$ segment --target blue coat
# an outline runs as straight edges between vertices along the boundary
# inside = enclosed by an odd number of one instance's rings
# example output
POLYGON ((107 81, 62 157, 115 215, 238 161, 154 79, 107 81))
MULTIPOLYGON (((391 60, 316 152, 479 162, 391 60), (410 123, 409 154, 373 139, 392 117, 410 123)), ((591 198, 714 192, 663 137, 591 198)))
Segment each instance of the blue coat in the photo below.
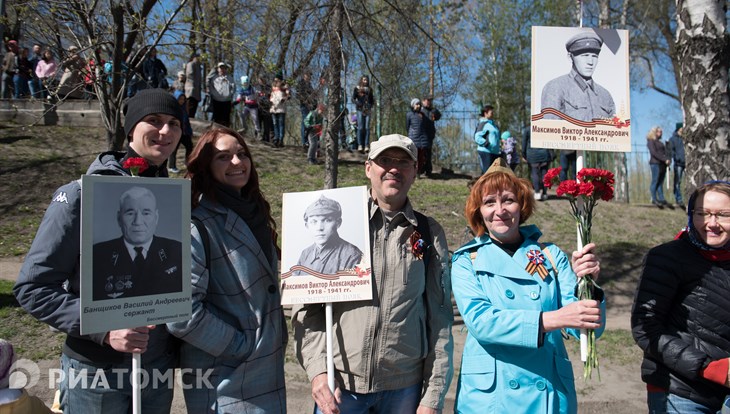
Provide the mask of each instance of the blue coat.
MULTIPOLYGON (((542 249, 538 241, 541 233, 535 225, 520 227, 524 241, 512 257, 495 245, 487 235, 477 238, 463 246, 455 252, 452 265, 452 286, 457 305, 469 332, 463 353, 456 402, 456 413, 577 413, 577 402, 572 368, 559 330, 540 334, 540 316, 542 312, 558 310, 563 305, 576 301, 574 293, 577 279, 571 268, 568 256, 555 245, 547 245, 544 249, 550 251, 557 267, 557 276, 549 260, 544 260, 549 275, 543 280, 536 274, 526 273, 527 251, 542 249), (478 252, 473 262, 470 256, 471 251, 478 252)), ((569 333, 578 338, 579 332, 568 329, 569 333)), ((601 309, 605 316, 605 300, 601 309)), ((597 337, 603 331, 596 330, 597 337)))
MULTIPOLYGON (((210 244, 210 273, 206 266, 205 249, 200 235, 194 225, 191 230, 192 272, 192 297, 193 311, 191 320, 167 325, 170 332, 182 339, 180 368, 191 370, 213 370, 207 378, 213 389, 202 386, 183 390, 189 413, 286 413, 286 399, 284 377, 284 356, 288 334, 280 301, 275 246, 260 246, 245 221, 233 211, 203 197, 200 204, 191 214, 200 219, 208 232, 210 244), (267 260, 262 248, 270 249, 272 260, 267 260)), ((183 374, 183 384, 196 384, 196 377, 183 374)))
POLYGON ((485 118, 480 118, 479 124, 477 126, 474 136, 474 140, 478 145, 477 150, 480 152, 487 152, 493 154, 500 154, 501 150, 500 145, 500 134, 498 129, 494 124, 493 120, 485 118))

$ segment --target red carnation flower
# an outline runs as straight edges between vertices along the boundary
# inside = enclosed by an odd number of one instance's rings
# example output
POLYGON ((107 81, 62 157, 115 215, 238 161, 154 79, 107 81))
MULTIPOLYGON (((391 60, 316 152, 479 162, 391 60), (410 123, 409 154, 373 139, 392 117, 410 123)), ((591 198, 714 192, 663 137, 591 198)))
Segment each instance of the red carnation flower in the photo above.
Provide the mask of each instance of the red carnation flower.
POLYGON ((122 167, 129 170, 132 176, 137 176, 145 171, 149 166, 148 162, 144 158, 138 157, 132 157, 125 160, 122 167))

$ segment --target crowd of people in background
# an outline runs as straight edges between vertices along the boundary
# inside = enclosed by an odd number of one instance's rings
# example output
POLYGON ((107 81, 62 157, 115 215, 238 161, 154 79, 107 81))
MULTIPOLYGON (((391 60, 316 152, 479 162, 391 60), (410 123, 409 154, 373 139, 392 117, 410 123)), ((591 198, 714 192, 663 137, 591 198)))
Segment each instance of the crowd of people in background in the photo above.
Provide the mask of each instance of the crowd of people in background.
MULTIPOLYGON (((540 242, 541 230, 526 223, 538 202, 549 199, 543 178, 557 157, 552 149, 532 147, 529 129, 520 141, 507 130, 500 131, 494 105, 482 106, 473 138, 481 172, 466 201, 465 215, 474 239, 455 251, 451 265, 444 230, 437 221, 416 211, 407 195, 416 179, 434 175, 433 149, 441 116, 432 96, 411 99, 405 118, 405 133, 370 139, 370 122, 376 103, 369 77, 361 76, 351 95, 354 114, 343 107, 341 148, 365 155, 364 173, 370 182, 368 214, 374 274, 380 289, 372 302, 334 304, 336 391, 329 389, 324 366, 324 307, 310 304, 295 306, 291 315, 297 358, 309 377, 317 413, 360 412, 439 412, 454 372, 451 289, 469 332, 458 380, 456 412, 475 412, 485 406, 524 407, 531 412, 575 413, 578 399, 561 333, 577 336, 578 329, 595 329, 599 337, 605 324, 605 297, 599 288, 593 301, 578 301, 573 288, 579 278, 601 272, 593 243, 568 255, 554 245, 540 242), (408 254, 403 241, 415 238, 430 248, 423 254, 408 254), (533 256, 540 255, 547 277, 528 272, 533 256), (519 177, 519 163, 527 164, 530 179, 519 177), (400 313, 381 312, 392 304, 400 313)), ((176 151, 184 146, 185 177, 191 181, 193 315, 189 321, 81 336, 79 330, 79 182, 61 186, 45 214, 13 291, 26 311, 67 334, 60 363, 65 373, 80 369, 112 371, 129 365, 131 353, 144 352, 150 368, 212 368, 214 387, 183 390, 189 413, 216 410, 286 412, 284 356, 288 334, 278 290, 278 235, 270 204, 262 192, 249 140, 284 146, 288 101, 297 99, 302 120, 299 141, 310 165, 320 164, 320 143, 328 125, 322 89, 311 84, 312 74, 306 70, 293 88, 280 70, 272 78, 241 76, 236 83, 231 64, 220 62, 204 76, 199 54, 193 53, 172 83, 156 49, 151 47, 127 86, 124 127, 128 150, 100 154, 87 173, 129 176, 123 161, 139 156, 151 164, 143 176, 163 177, 180 172, 176 151), (214 123, 194 144, 191 121, 201 105, 214 123)), ((728 283, 716 283, 727 276, 730 214, 730 184, 714 181, 698 188, 688 199, 688 227, 673 241, 649 251, 632 313, 633 335, 645 354, 641 376, 647 384, 648 405, 659 412, 675 403, 698 411, 719 407, 728 392, 730 331, 715 314, 727 308, 728 283), (679 274, 676 269, 695 269, 679 274)), ((53 93, 66 99, 92 97, 99 73, 110 74, 109 62, 84 59, 76 46, 68 47, 59 63, 51 50, 35 44, 31 51, 10 40, 3 61, 2 98, 44 98, 53 93)), ((665 145, 661 126, 652 127, 647 136, 652 176, 651 202, 660 208, 668 205, 663 190, 668 167, 673 165, 675 203, 685 209, 681 179, 686 165, 682 123, 665 145)), ((126 411, 132 397, 127 377, 121 376, 110 392, 76 388, 62 381, 59 404, 69 412, 104 412, 111 405, 126 411)), ((173 393, 142 393, 146 412, 169 413, 173 393)), ((576 178, 576 150, 559 150, 562 180, 576 178)), ((325 200, 310 214, 326 216, 340 209, 325 200)), ((10 345, 0 341, 0 362, 13 353, 10 345)), ((25 394, 4 392, 16 401, 33 401, 25 394)))

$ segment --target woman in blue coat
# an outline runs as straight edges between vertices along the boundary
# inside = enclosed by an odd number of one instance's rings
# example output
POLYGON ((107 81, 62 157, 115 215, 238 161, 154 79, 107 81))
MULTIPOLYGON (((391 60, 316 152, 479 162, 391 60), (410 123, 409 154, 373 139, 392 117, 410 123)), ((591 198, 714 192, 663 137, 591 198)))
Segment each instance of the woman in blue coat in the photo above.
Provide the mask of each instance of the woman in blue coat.
MULTIPOLYGON (((560 331, 564 328, 577 338, 579 328, 595 329, 598 337, 603 329, 604 301, 586 300, 578 301, 574 293, 578 277, 590 274, 597 278, 600 268, 590 243, 580 252, 574 252, 572 269, 568 256, 555 245, 540 243, 541 231, 534 225, 520 226, 532 215, 535 205, 532 187, 529 181, 517 177, 499 158, 473 186, 466 204, 465 213, 476 238, 455 252, 452 267, 452 286, 457 305, 468 329, 468 336, 463 353, 456 402, 456 413, 577 413, 577 404, 572 365, 568 358, 560 331)), ((595 297, 603 297, 599 290, 595 297)))
POLYGON ((233 130, 221 128, 211 130, 202 135, 189 159, 187 176, 191 179, 193 220, 198 222, 191 227, 192 261, 192 318, 188 321, 168 324, 169 331, 183 340, 180 365, 183 370, 184 395, 188 413, 286 413, 284 358, 287 339, 287 329, 281 305, 278 284, 276 234, 269 204, 260 191, 258 177, 250 152, 242 137, 233 130))

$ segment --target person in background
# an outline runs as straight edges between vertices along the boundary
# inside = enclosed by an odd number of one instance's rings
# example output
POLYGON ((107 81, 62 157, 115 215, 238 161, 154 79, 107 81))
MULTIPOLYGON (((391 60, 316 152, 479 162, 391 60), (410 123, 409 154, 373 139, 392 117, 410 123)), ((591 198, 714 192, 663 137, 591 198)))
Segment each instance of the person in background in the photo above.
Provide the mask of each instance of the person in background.
POLYGON ((292 310, 292 325, 294 330, 296 355, 312 383, 312 395, 316 404, 316 414, 363 413, 385 414, 396 413, 436 414, 443 409, 444 399, 453 375, 452 359, 453 355, 451 288, 447 243, 443 228, 435 220, 415 211, 408 197, 408 192, 416 178, 417 151, 414 143, 404 135, 385 135, 372 143, 365 166, 365 173, 371 183, 368 211, 373 276, 374 298, 368 301, 333 303, 334 331, 333 347, 336 390, 332 394, 327 383, 324 304, 295 305, 292 310))
POLYGON ((142 71, 148 88, 162 88, 166 90, 168 89, 168 82, 166 78, 168 73, 165 65, 157 56, 157 50, 153 47, 149 52, 142 65, 142 71))
POLYGON ((6 51, 3 60, 2 87, 2 99, 9 99, 14 96, 14 78, 18 70, 17 63, 17 58, 19 54, 18 44, 16 40, 9 40, 5 45, 6 51))
MULTIPOLYGON (((177 345, 164 325, 152 325, 85 335, 80 334, 80 293, 81 195, 80 180, 75 180, 57 189, 45 213, 18 276, 13 292, 19 304, 29 313, 41 321, 66 334, 61 359, 62 380, 59 387, 61 408, 64 413, 126 414, 132 410, 131 366, 133 353, 142 353, 142 368, 152 373, 156 370, 162 373, 174 369, 177 359, 177 345), (72 375, 78 379, 84 370, 88 375, 105 379, 108 387, 84 387, 77 382, 71 382, 72 375)), ((167 92, 160 89, 149 89, 141 91, 127 101, 124 108, 124 130, 128 140, 127 152, 110 151, 100 154, 88 169, 87 174, 130 176, 130 171, 123 167, 126 160, 139 157, 145 159, 150 166, 139 174, 146 177, 167 177, 167 159, 180 140, 182 114, 178 102, 167 92)), ((173 396, 173 384, 162 381, 154 390, 151 382, 141 390, 141 401, 145 414, 169 414, 173 396)))
POLYGON ((173 173, 179 173, 179 169, 177 167, 177 151, 180 145, 185 146, 185 154, 184 158, 186 167, 187 165, 187 161, 192 151, 193 147, 192 139, 193 135, 193 131, 187 112, 187 103, 185 93, 181 90, 177 90, 172 94, 177 100, 181 107, 182 113, 182 133, 180 141, 169 157, 168 164, 169 171, 173 173))
POLYGON ((63 73, 59 82, 58 94, 60 99, 79 99, 83 98, 84 85, 83 72, 87 62, 79 54, 78 46, 73 45, 68 47, 68 56, 62 61, 63 73))
POLYGON ((362 76, 353 91, 352 99, 356 107, 358 122, 357 128, 358 134, 358 152, 365 153, 369 151, 370 121, 371 112, 374 105, 374 97, 372 88, 370 85, 368 76, 362 76))
POLYGON ((43 53, 43 57, 37 64, 35 72, 37 77, 41 84, 42 89, 41 93, 43 98, 49 97, 49 90, 54 89, 57 69, 57 65, 52 52, 50 49, 46 49, 43 53))
POLYGON ((185 94, 187 101, 187 110, 189 118, 195 118, 198 106, 201 100, 202 84, 202 74, 199 55, 197 52, 193 52, 185 66, 185 94))
POLYGON ((673 170, 674 174, 673 179, 673 190, 676 204, 681 208, 684 209, 682 190, 682 180, 686 164, 685 159, 685 151, 683 137, 683 123, 677 123, 673 134, 667 142, 666 147, 668 157, 673 163, 673 170))
POLYGON ((575 150, 570 150, 560 149, 560 163, 561 169, 559 175, 560 182, 567 179, 574 180, 576 179, 577 151, 575 150))
POLYGON ((297 85, 296 94, 299 101, 301 115, 302 119, 301 128, 301 145, 305 148, 309 148, 308 136, 308 132, 304 122, 305 118, 309 115, 311 111, 315 110, 317 105, 317 96, 315 91, 311 84, 311 73, 309 70, 305 70, 302 75, 302 76, 297 85))
POLYGON ((646 256, 641 277, 638 283, 631 315, 632 336, 645 355, 640 369, 642 379, 646 384, 649 413, 692 414, 719 414, 725 398, 730 394, 730 380, 728 373, 730 362, 730 227, 730 183, 726 181, 710 181, 696 189, 690 196, 687 207, 688 225, 673 240, 651 249, 646 256))
POLYGON ((241 134, 246 134, 248 131, 248 120, 250 117, 254 130, 254 139, 258 140, 260 135, 261 126, 260 125, 258 113, 259 112, 257 91, 249 81, 249 77, 244 75, 240 77, 240 86, 237 90, 237 95, 233 105, 244 104, 240 111, 240 117, 242 129, 238 131, 241 134))
POLYGON ((307 156, 309 164, 317 164, 317 153, 319 149, 319 142, 320 142, 323 130, 323 125, 324 121, 323 114, 325 108, 323 104, 318 104, 316 109, 311 111, 305 118, 305 126, 308 133, 308 138, 309 146, 307 156))
POLYGON ((283 147, 284 145, 285 126, 286 114, 286 101, 291 97, 289 89, 285 81, 281 77, 284 75, 277 75, 273 82, 270 96, 271 106, 270 110, 274 129, 274 136, 273 145, 276 147, 283 147))
POLYGON ((441 112, 437 109, 433 107, 433 97, 429 95, 422 99, 422 106, 421 111, 424 113, 426 121, 426 128, 429 144, 426 148, 425 170, 424 171, 426 176, 429 177, 432 175, 433 171, 432 154, 433 156, 433 147, 436 135, 435 122, 441 119, 441 112))
POLYGON ((256 88, 258 92, 258 99, 257 97, 259 112, 259 118, 262 132, 260 140, 264 142, 269 142, 272 140, 273 126, 273 121, 271 111, 272 103, 270 98, 271 92, 271 86, 269 85, 264 77, 259 77, 256 88))
POLYGON ((20 53, 17 59, 17 72, 14 77, 14 98, 17 99, 30 97, 30 92, 28 83, 32 78, 32 65, 29 59, 29 49, 26 47, 20 49, 20 53))
POLYGON ((665 145, 661 140, 663 132, 661 127, 657 126, 651 128, 647 135, 647 146, 650 154, 651 182, 650 187, 651 203, 662 209, 668 204, 665 199, 663 189, 664 181, 666 174, 666 170, 671 161, 667 155, 665 145))
POLYGON ((411 111, 408 112, 406 119, 406 129, 408 132, 408 137, 413 141, 416 146, 418 154, 417 159, 417 176, 419 177, 425 172, 426 160, 427 156, 428 138, 427 125, 429 122, 425 115, 421 110, 422 104, 418 98, 413 98, 410 103, 411 111))
POLYGON ((230 126, 230 119, 233 95, 235 91, 235 82, 230 74, 228 74, 228 65, 223 62, 219 62, 216 69, 208 74, 206 81, 206 93, 211 96, 213 109, 212 116, 212 120, 217 123, 226 127, 230 126))
POLYGON ((0 413, 5 414, 51 414, 52 412, 38 397, 29 395, 27 390, 23 388, 19 389, 14 388, 10 388, 10 377, 13 372, 13 365, 16 359, 14 349, 11 343, 3 339, 0 339, 0 413))
POLYGON ((519 164, 520 160, 520 156, 517 149, 517 140, 513 137, 509 131, 504 131, 501 135, 501 154, 503 155, 508 166, 514 171, 519 164))
POLYGON ((178 71, 176 80, 173 83, 171 92, 180 91, 184 92, 185 85, 186 81, 186 76, 184 71, 178 71))
POLYGON ((481 174, 484 174, 489 166, 493 163, 495 159, 499 158, 501 152, 499 131, 493 121, 494 109, 492 105, 487 105, 482 108, 481 115, 474 134, 474 139, 478 146, 477 148, 480 164, 481 174))
POLYGON ((30 91, 31 96, 36 99, 43 98, 42 93, 42 86, 41 82, 39 78, 36 74, 37 64, 43 58, 42 54, 41 45, 37 44, 34 44, 32 49, 33 53, 29 60, 31 68, 30 74, 31 78, 28 82, 28 86, 30 91))
POLYGON ((578 278, 591 275, 595 280, 601 271, 593 243, 588 244, 580 251, 573 252, 572 260, 554 244, 541 242, 542 232, 534 225, 524 225, 534 212, 535 202, 530 182, 516 176, 500 157, 473 185, 465 206, 465 214, 475 238, 455 251, 452 262, 452 283, 454 296, 468 332, 462 358, 454 412, 468 414, 488 411, 501 413, 518 412, 534 414, 576 414, 578 407, 572 367, 561 334, 561 329, 577 338, 581 329, 594 329, 598 338, 604 329, 605 301, 601 290, 594 291, 595 300, 577 300, 576 291, 578 278))
POLYGON ((286 413, 286 397, 284 367, 287 338, 287 326, 280 300, 276 225, 271 213, 271 207, 261 191, 258 174, 248 146, 240 135, 228 128, 215 128, 202 135, 190 157, 186 177, 191 180, 191 204, 194 223, 191 227, 192 279, 192 316, 190 320, 168 324, 169 331, 182 340, 179 365, 183 370, 183 383, 188 384, 200 383, 206 372, 213 371, 207 378, 212 387, 188 387, 183 390, 188 413, 286 413))
POLYGON ((539 148, 533 148, 531 145, 531 137, 529 129, 527 129, 523 138, 522 153, 523 160, 528 163, 530 168, 532 185, 535 199, 539 201, 544 201, 548 199, 547 190, 544 185, 543 179, 550 165, 554 159, 553 151, 551 149, 539 148))

